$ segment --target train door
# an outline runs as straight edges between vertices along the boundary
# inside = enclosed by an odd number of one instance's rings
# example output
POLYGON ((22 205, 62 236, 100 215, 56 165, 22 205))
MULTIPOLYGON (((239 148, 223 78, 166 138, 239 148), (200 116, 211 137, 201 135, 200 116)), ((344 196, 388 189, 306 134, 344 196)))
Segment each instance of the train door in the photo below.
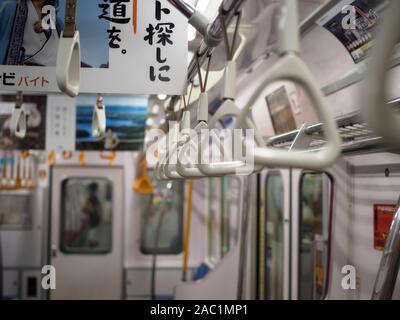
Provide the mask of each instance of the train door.
POLYGON ((51 292, 50 299, 122 299, 123 267, 122 263, 123 255, 123 239, 121 230, 123 230, 123 173, 121 168, 69 167, 54 167, 52 173, 51 236, 51 263, 56 269, 56 289, 51 292))
POLYGON ((280 170, 278 171, 264 171, 261 175, 261 180, 260 191, 261 189, 259 224, 260 245, 259 292, 259 298, 269 300, 276 300, 289 299, 290 277, 290 170, 280 170))
POLYGON ((317 172, 302 172, 299 170, 294 170, 292 187, 293 195, 293 231, 293 238, 292 253, 294 258, 292 269, 294 279, 292 289, 294 298, 301 300, 318 300, 325 299, 328 292, 330 272, 330 237, 332 225, 333 183, 331 177, 327 173, 317 172))

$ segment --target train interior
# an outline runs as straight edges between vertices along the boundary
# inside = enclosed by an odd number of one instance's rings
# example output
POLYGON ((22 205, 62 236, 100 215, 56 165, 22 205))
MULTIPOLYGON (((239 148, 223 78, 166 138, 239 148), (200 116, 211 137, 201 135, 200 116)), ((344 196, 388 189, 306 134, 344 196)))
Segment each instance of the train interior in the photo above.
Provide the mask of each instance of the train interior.
MULTIPOLYGON (((399 1, 395 0, 184 0, 146 0, 146 5, 163 6, 163 14, 172 13, 188 37, 186 44, 187 61, 174 61, 187 72, 173 90, 158 87, 150 94, 127 83, 124 95, 107 92, 106 87, 75 92, 73 70, 63 85, 58 74, 61 54, 57 59, 57 79, 60 91, 6 89, 4 72, 0 95, 0 300, 68 300, 72 299, 151 300, 343 300, 400 299, 400 282, 397 278, 400 264, 400 155, 399 116, 400 100, 399 1), (222 143, 229 140, 224 134, 250 130, 252 137, 239 138, 240 154, 221 161, 222 143), (187 154, 195 149, 197 158, 207 147, 207 163, 196 164, 187 154), (209 129, 212 137, 195 139, 201 130, 209 129), (164 143, 172 131, 178 134, 178 141, 164 143)), ((81 72, 81 89, 87 82, 94 86, 96 75, 81 72)), ((139 15, 143 1, 128 1, 130 6, 139 3, 139 15)), ((131 70, 139 80, 148 76, 131 70)), ((84 48, 83 24, 78 21, 84 48)), ((12 66, 0 66, 0 71, 8 72, 12 66)), ((157 52, 157 61, 162 61, 164 53, 157 52)), ((119 79, 107 79, 107 86, 119 79)), ((69 25, 65 19, 64 37, 69 25)), ((65 14, 70 14, 67 0, 65 14)))

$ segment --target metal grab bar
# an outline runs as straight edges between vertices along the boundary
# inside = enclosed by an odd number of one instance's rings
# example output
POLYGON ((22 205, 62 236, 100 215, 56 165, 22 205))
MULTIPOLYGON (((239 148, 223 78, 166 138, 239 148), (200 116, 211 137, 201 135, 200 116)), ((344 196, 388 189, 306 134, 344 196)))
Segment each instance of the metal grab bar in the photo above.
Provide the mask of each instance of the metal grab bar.
POLYGON ((393 220, 382 256, 379 268, 372 295, 372 300, 391 300, 392 298, 400 266, 400 198, 399 198, 396 209, 396 213, 393 220))
MULTIPOLYGON (((217 16, 215 20, 207 27, 207 34, 204 38, 197 51, 200 65, 203 65, 207 58, 212 52, 217 45, 223 41, 224 31, 221 23, 221 19, 217 16)), ((223 0, 220 7, 226 25, 229 25, 234 18, 236 14, 247 0, 223 0)), ((187 4, 185 4, 180 0, 168 0, 168 2, 178 9, 182 14, 189 18, 193 15, 187 4)), ((197 73, 197 64, 196 57, 194 57, 189 64, 187 79, 188 83, 192 82, 197 73)), ((178 96, 171 97, 170 106, 174 106, 180 97, 178 96)))

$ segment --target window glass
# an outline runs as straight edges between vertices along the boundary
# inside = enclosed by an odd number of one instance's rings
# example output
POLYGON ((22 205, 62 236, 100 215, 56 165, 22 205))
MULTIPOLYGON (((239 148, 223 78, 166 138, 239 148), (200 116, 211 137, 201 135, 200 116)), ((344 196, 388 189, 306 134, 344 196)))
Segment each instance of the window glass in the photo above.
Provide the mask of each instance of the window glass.
POLYGON ((103 254, 111 252, 112 244, 112 200, 113 187, 112 182, 105 178, 69 178, 64 181, 62 187, 62 208, 61 231, 61 252, 72 254, 103 254))
POLYGON ((183 225, 184 203, 184 183, 180 181, 169 182, 161 181, 157 181, 153 179, 153 196, 141 196, 142 200, 141 235, 141 251, 145 254, 181 254, 183 247, 183 225))
POLYGON ((282 177, 279 173, 275 173, 268 176, 266 180, 265 195, 265 201, 264 205, 265 209, 265 237, 266 241, 265 246, 265 257, 266 261, 265 268, 265 298, 268 300, 279 300, 283 299, 283 269, 284 249, 283 236, 284 230, 283 226, 284 202, 284 189, 282 177))
POLYGON ((327 195, 331 192, 328 177, 323 173, 307 173, 302 176, 300 188, 300 233, 299 288, 299 298, 303 300, 322 299, 324 294, 326 278, 327 255, 328 233, 328 225, 329 205, 327 195))
POLYGON ((241 197, 240 191, 241 185, 241 181, 239 177, 227 176, 222 178, 212 178, 208 179, 208 259, 211 264, 216 264, 229 252, 230 248, 237 243, 239 230, 239 216, 241 197))

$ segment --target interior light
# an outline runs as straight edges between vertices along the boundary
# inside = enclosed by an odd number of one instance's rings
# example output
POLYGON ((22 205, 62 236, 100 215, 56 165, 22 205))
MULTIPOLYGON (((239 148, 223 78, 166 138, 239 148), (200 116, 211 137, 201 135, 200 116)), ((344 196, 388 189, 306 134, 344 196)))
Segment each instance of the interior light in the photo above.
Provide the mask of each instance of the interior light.
POLYGON ((164 94, 160 94, 156 96, 158 97, 157 98, 162 101, 166 100, 168 96, 164 94))

